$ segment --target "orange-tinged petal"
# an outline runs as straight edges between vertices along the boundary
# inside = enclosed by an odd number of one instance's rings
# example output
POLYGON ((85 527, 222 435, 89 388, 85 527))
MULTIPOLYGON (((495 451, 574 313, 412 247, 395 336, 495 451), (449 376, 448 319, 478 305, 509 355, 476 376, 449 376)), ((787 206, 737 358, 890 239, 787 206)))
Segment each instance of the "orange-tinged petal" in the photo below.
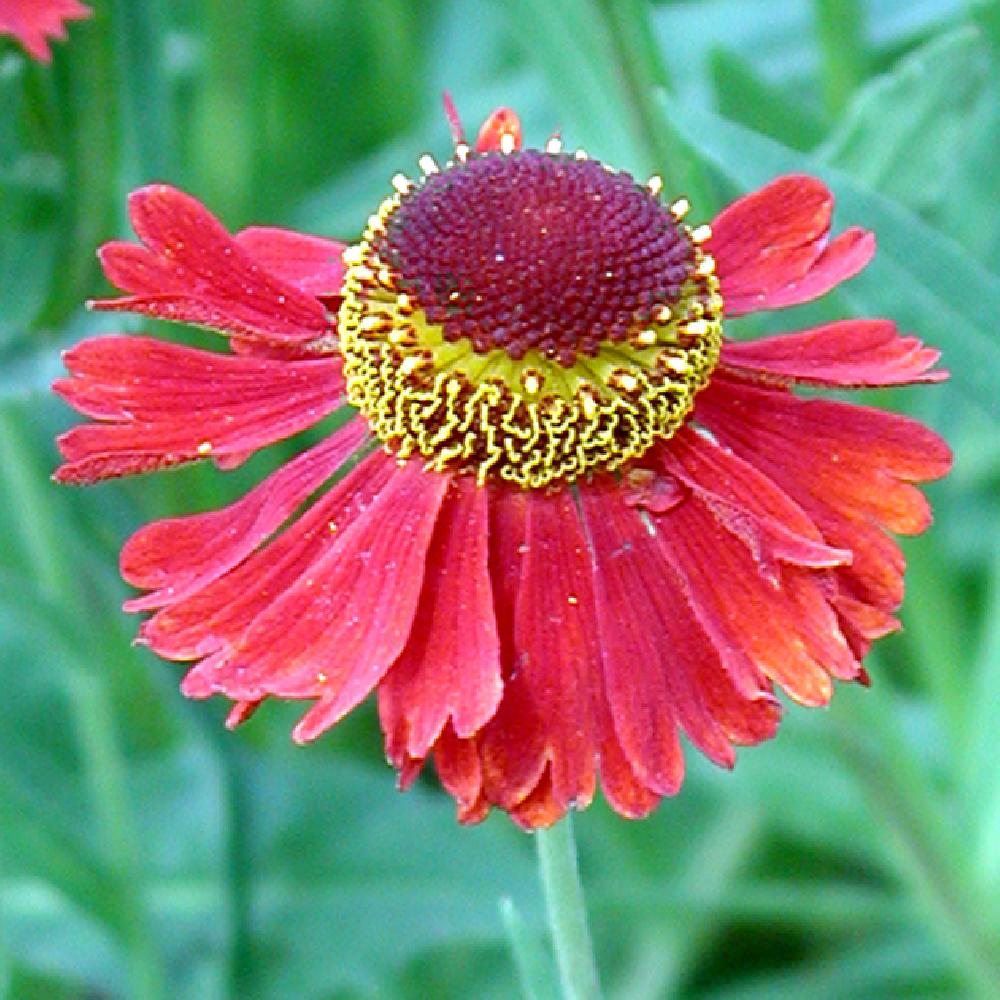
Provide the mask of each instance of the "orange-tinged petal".
POLYGON ((491 152, 502 152, 509 153, 520 149, 522 145, 522 130, 519 118, 514 111, 506 107, 501 107, 492 112, 483 123, 479 131, 475 145, 475 150, 480 153, 491 152))

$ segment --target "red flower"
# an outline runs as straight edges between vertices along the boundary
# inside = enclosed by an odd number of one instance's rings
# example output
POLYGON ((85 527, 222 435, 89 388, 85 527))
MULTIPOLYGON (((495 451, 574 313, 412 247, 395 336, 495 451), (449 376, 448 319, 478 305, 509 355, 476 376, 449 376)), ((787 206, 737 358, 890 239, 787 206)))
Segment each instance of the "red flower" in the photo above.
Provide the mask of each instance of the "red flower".
POLYGON ((50 38, 66 39, 65 21, 89 18, 92 13, 88 7, 74 0, 0 0, 0 34, 8 34, 16 38, 33 58, 46 63, 52 61, 48 42, 50 38))
POLYGON ((235 726, 269 696, 312 701, 293 737, 312 741, 376 690, 388 755, 407 786, 431 756, 464 821, 476 821, 497 805, 525 827, 543 826, 591 800, 597 779, 617 812, 636 818, 679 789, 683 778, 682 733, 714 762, 732 767, 735 748, 773 736, 781 716, 773 685, 808 706, 827 703, 835 680, 868 680, 860 662, 873 640, 895 629, 904 560, 886 532, 919 533, 931 522, 928 504, 912 483, 942 476, 951 465, 947 445, 914 420, 868 408, 795 395, 796 384, 844 388, 938 381, 937 354, 887 320, 846 320, 745 344, 721 337, 722 317, 809 301, 859 272, 875 253, 872 233, 852 228, 830 241, 831 193, 806 175, 781 178, 728 207, 709 228, 684 225, 685 202, 661 206, 657 179, 645 186, 549 142, 544 151, 521 150, 518 120, 505 110, 486 122, 475 150, 457 139, 455 159, 442 167, 425 157, 419 182, 401 177, 354 247, 280 230, 252 229, 230 236, 196 200, 167 186, 144 187, 129 202, 140 245, 110 243, 100 252, 108 278, 128 295, 95 306, 194 323, 226 333, 235 354, 221 354, 133 336, 92 338, 69 352, 57 392, 94 421, 64 434, 58 481, 80 483, 212 457, 223 468, 326 417, 349 399, 361 412, 226 509, 153 523, 130 538, 120 559, 124 578, 147 593, 126 603, 129 610, 152 611, 140 639, 165 658, 193 662, 182 685, 189 697, 228 696, 235 726))

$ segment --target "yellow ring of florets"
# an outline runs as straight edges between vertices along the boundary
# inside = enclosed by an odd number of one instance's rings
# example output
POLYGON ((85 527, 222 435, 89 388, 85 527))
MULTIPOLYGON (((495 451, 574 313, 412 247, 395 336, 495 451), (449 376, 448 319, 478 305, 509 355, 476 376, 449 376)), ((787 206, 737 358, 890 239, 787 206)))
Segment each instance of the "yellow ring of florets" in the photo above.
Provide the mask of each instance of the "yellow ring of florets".
POLYGON ((568 368, 532 349, 516 360, 500 348, 478 354, 468 340, 447 341, 442 326, 429 321, 418 303, 399 287, 397 274, 374 252, 373 245, 408 190, 408 180, 395 178, 397 193, 386 199, 370 220, 361 241, 344 252, 346 269, 337 329, 349 401, 363 413, 375 435, 402 459, 421 454, 434 471, 453 469, 475 473, 480 483, 492 476, 533 489, 560 479, 573 480, 591 471, 614 470, 642 454, 658 439, 668 438, 683 424, 718 360, 721 343, 722 300, 712 258, 698 246, 709 234, 707 227, 686 230, 694 248, 694 266, 677 302, 661 306, 652 322, 638 327, 626 341, 603 343, 596 357, 581 356, 568 368))

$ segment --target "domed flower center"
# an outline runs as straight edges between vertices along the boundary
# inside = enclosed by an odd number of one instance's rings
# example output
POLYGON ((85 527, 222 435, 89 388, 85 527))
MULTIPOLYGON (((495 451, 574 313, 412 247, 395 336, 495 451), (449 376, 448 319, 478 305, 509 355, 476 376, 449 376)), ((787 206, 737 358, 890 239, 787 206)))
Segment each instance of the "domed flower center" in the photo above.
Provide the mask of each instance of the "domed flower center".
POLYGON ((472 154, 462 147, 444 168, 422 157, 425 175, 419 182, 394 177, 395 192, 370 219, 362 241, 349 249, 338 328, 349 400, 363 412, 376 434, 402 457, 423 455, 432 468, 474 472, 481 482, 495 476, 529 488, 623 465, 681 426, 719 358, 722 301, 712 259, 700 249, 708 227, 692 229, 681 222, 686 204, 661 205, 655 181, 645 187, 599 163, 556 150, 472 154))
POLYGON ((658 307, 676 304, 694 265, 694 248, 685 232, 649 191, 626 175, 608 172, 600 163, 528 150, 518 154, 480 156, 459 169, 433 174, 400 204, 372 246, 397 274, 400 287, 420 303, 429 322, 440 324, 449 343, 466 337, 479 354, 500 348, 519 360, 532 348, 570 368, 579 354, 596 357, 603 343, 625 341, 632 330, 652 323, 658 307))

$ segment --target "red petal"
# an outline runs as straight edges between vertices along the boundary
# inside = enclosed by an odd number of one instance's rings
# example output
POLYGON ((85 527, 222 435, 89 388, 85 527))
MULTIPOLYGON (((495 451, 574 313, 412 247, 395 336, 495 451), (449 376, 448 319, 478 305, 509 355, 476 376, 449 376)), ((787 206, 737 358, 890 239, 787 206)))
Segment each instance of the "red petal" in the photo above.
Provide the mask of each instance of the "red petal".
POLYGON ((728 342, 723 345, 721 360, 724 365, 740 374, 779 384, 798 382, 841 387, 881 386, 940 381, 949 377, 945 370, 929 371, 940 357, 940 352, 926 347, 915 337, 900 337, 895 323, 885 320, 845 320, 794 333, 775 336, 747 342, 728 342))
POLYGON ((59 482, 80 483, 167 467, 211 456, 230 467, 257 450, 311 426, 340 405, 342 382, 339 359, 328 358, 291 362, 217 354, 143 337, 102 337, 86 340, 63 355, 72 377, 57 381, 52 388, 78 410, 102 423, 78 425, 59 438, 60 449, 67 462, 54 473, 59 482))
POLYGON ((424 758, 449 719, 459 737, 468 737, 481 728, 494 713, 501 697, 500 655, 491 584, 488 572, 488 525, 487 492, 470 477, 457 477, 442 504, 426 561, 423 588, 410 635, 404 650, 379 686, 379 707, 390 759, 398 761, 405 755, 424 758))
POLYGON ((460 142, 464 141, 464 131, 458 111, 453 99, 448 91, 444 91, 442 96, 445 114, 449 124, 449 128, 453 142, 457 145, 460 142))
POLYGON ((123 547, 120 560, 121 575, 134 586, 155 592, 126 602, 126 611, 146 610, 175 603, 207 585, 244 560, 272 534, 313 491, 323 484, 364 441, 367 427, 356 418, 328 438, 279 469, 239 501, 220 510, 159 521, 141 528, 123 547))
POLYGON ((509 810, 520 802, 538 785, 546 765, 551 766, 553 797, 564 811, 570 804, 586 805, 594 791, 597 743, 591 705, 599 679, 599 654, 593 629, 594 611, 589 558, 571 491, 565 489, 552 493, 501 488, 491 496, 505 525, 499 527, 502 536, 492 568, 498 602, 508 606, 498 616, 502 635, 505 616, 514 613, 513 643, 504 652, 504 695, 496 715, 479 734, 486 797, 509 810), (513 609, 498 578, 513 572, 518 583, 513 609), (523 536, 518 530, 523 515, 523 536))
POLYGON ((48 38, 65 39, 67 34, 64 22, 92 17, 91 9, 75 0, 0 0, 0 34, 12 35, 23 45, 28 54, 39 61, 47 63, 52 59, 48 38))
POLYGON ((331 297, 340 295, 345 269, 342 259, 345 244, 320 237, 272 227, 250 227, 235 234, 234 241, 272 275, 295 286, 305 293, 317 297, 331 297))
POLYGON ((804 175, 790 175, 777 180, 729 205, 712 224, 712 237, 706 247, 715 258, 727 315, 734 316, 762 309, 779 308, 813 300, 859 272, 870 262, 876 248, 873 234, 860 229, 848 229, 828 245, 833 196, 820 180, 804 175))
POLYGON ((368 509, 337 536, 333 544, 257 618, 234 648, 212 665, 216 687, 239 701, 267 696, 320 698, 297 725, 292 736, 298 741, 309 741, 331 726, 367 696, 399 654, 408 637, 422 582, 426 552, 449 476, 424 472, 419 462, 411 462, 396 471, 368 509))
MULTIPOLYGON (((105 310, 139 312, 162 319, 193 323, 253 340, 279 345, 303 345, 328 338, 333 328, 322 304, 295 284, 270 272, 264 262, 259 262, 196 199, 166 185, 150 185, 131 194, 128 208, 134 229, 145 246, 114 242, 102 246, 100 256, 108 279, 120 289, 134 294, 122 299, 97 301, 93 307, 105 310)), ((248 242, 261 242, 252 235, 248 242)))
MULTIPOLYGON (((367 509, 395 471, 395 463, 381 452, 372 453, 280 535, 223 576, 192 595, 164 609, 144 623, 139 637, 164 658, 186 660, 217 653, 223 661, 254 622, 269 608, 335 545, 339 536, 367 509)), ((206 697, 218 690, 224 692, 226 675, 218 677, 213 669, 217 661, 206 661, 193 668, 184 681, 184 691, 192 697, 206 697)))
POLYGON ((835 599, 834 604, 839 616, 842 629, 851 646, 855 656, 859 661, 867 654, 873 640, 880 638, 897 630, 900 626, 899 620, 884 611, 841 593, 835 599))
POLYGON ((520 149, 522 142, 522 130, 520 120, 514 111, 509 108, 502 107, 493 111, 484 122, 480 129, 475 146, 477 152, 503 151, 508 152, 520 149), (505 136, 510 145, 504 150, 505 136))

